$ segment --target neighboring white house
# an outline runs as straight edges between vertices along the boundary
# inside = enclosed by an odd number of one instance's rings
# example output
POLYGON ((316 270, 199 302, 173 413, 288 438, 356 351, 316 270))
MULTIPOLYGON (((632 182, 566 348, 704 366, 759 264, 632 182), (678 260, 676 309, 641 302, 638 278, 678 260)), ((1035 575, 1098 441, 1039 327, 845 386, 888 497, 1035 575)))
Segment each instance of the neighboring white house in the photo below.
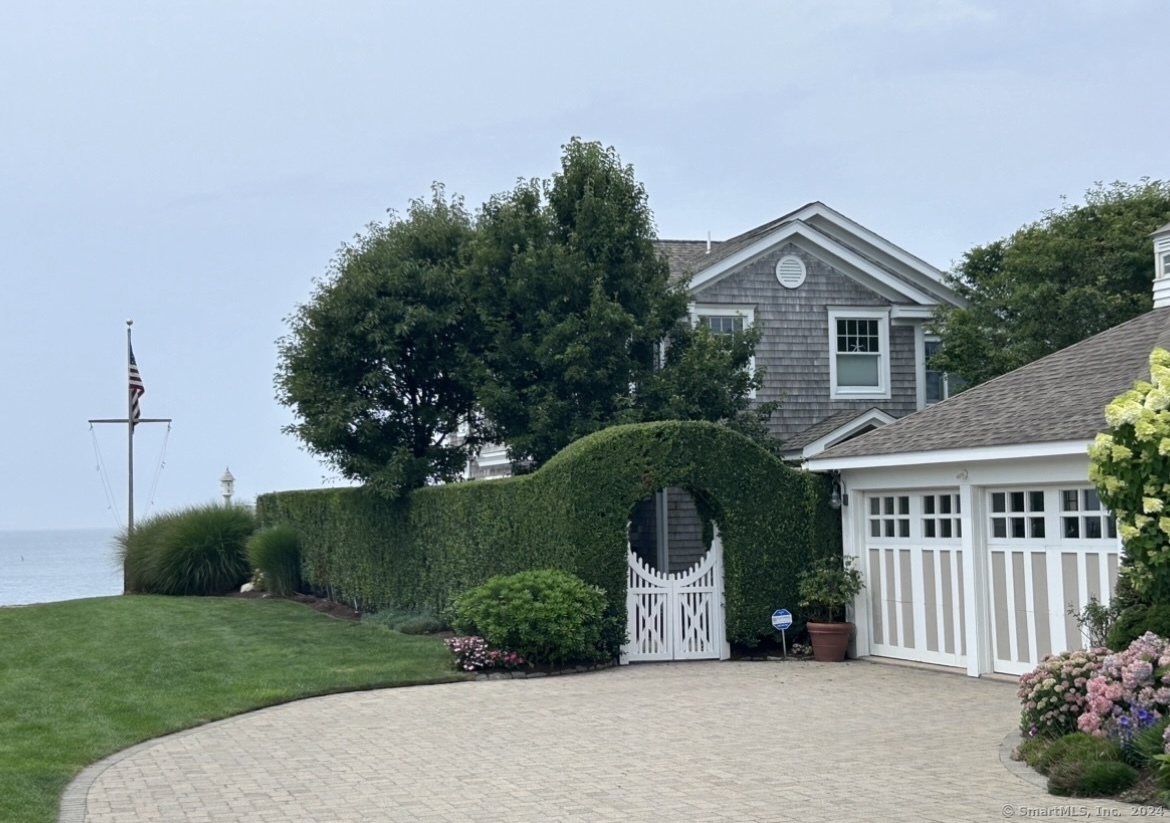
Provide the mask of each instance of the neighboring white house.
POLYGON ((1170 223, 1153 234, 1156 257, 1153 311, 867 434, 834 446, 806 461, 807 469, 839 473, 845 553, 857 557, 868 584, 854 607, 856 656, 878 655, 962 668, 972 676, 993 672, 1019 674, 1031 670, 1046 654, 1084 646, 1071 610, 1078 611, 1094 596, 1107 603, 1116 580, 1121 549, 1115 524, 1088 480, 1087 446, 1105 426, 1103 408, 1138 379, 1149 379, 1148 355, 1156 347, 1170 348, 1170 223))

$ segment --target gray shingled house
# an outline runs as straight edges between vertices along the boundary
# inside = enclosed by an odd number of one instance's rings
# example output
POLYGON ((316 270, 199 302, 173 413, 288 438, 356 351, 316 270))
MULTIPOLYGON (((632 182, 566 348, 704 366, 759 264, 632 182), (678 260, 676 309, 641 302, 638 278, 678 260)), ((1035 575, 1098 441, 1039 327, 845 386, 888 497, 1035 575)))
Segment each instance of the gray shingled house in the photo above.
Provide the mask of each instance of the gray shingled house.
MULTIPOLYGON (((754 363, 767 371, 756 401, 781 401, 781 409, 773 416, 772 429, 798 460, 862 432, 876 428, 947 397, 946 377, 927 369, 927 360, 936 342, 924 331, 936 304, 962 302, 943 282, 943 272, 817 201, 725 241, 658 240, 676 281, 689 278, 692 322, 709 324, 717 333, 757 326, 761 334, 754 363)), ((509 472, 503 448, 485 448, 468 472, 471 477, 501 476, 509 472)))
POLYGON ((1103 408, 1138 379, 1149 379, 1149 353, 1156 347, 1170 348, 1170 223, 1153 234, 1156 256, 1153 311, 881 428, 821 452, 805 462, 808 469, 838 473, 846 554, 856 556, 868 582, 854 609, 856 655, 878 655, 963 668, 973 676, 992 671, 1018 675, 1033 668, 1047 653, 1083 647, 1071 610, 1079 611, 1092 595, 1107 603, 1115 583, 1122 548, 1114 523, 1088 480, 1087 446, 1105 426, 1103 408))
MULTIPOLYGON (((761 332, 753 366, 767 370, 756 402, 781 401, 771 421, 772 433, 784 441, 789 457, 799 460, 941 400, 948 395, 947 378, 926 368, 935 343, 925 328, 938 304, 961 304, 960 298, 943 282, 943 272, 821 203, 816 201, 726 241, 662 240, 657 244, 667 258, 674 281, 689 280, 691 320, 724 334, 754 326, 761 332)), ((635 552, 654 568, 678 572, 689 568, 707 552, 694 503, 682 489, 668 489, 632 512, 631 544, 635 552)), ((505 476, 511 471, 503 447, 485 447, 468 468, 467 477, 486 478, 505 476)))

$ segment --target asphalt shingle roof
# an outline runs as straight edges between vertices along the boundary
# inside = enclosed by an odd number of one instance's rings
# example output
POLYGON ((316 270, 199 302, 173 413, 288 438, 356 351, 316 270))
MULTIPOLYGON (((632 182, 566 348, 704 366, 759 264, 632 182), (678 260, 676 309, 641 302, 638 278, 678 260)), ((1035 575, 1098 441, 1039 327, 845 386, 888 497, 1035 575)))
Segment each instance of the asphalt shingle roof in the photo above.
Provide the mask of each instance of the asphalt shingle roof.
POLYGON ((839 411, 822 419, 784 442, 785 448, 790 450, 801 449, 827 435, 857 418, 872 411, 874 406, 864 410, 850 409, 839 411))
POLYGON ((1103 412, 1106 405, 1140 379, 1149 379, 1149 353, 1156 347, 1170 348, 1170 307, 1160 308, 959 394, 954 397, 823 452, 816 459, 880 455, 1045 442, 1090 440, 1105 427, 1103 412))
MULTIPOLYGON (((653 245, 667 257, 670 270, 670 281, 674 283, 680 281, 683 276, 693 274, 710 264, 710 256, 707 252, 707 241, 677 240, 656 240, 653 245)), ((721 244, 712 241, 711 245, 712 255, 721 244)))

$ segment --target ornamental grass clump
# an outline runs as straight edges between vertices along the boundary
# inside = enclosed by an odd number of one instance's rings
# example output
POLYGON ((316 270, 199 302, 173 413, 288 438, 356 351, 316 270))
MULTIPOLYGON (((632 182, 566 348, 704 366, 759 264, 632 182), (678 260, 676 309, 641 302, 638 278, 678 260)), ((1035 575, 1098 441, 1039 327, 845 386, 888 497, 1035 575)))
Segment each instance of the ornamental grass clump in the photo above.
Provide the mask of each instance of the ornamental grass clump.
POLYGON ((1077 731, 1078 718, 1087 707, 1087 689, 1091 676, 1099 670, 1107 652, 1103 647, 1090 650, 1080 650, 1047 656, 1033 671, 1022 676, 1019 682, 1018 696, 1023 706, 1021 714, 1021 731, 1025 736, 1055 738, 1077 731))
POLYGON ((137 524, 132 532, 124 532, 117 538, 131 590, 140 593, 172 595, 215 595, 227 593, 247 581, 251 573, 245 546, 257 526, 251 509, 208 504, 155 515, 137 524))
POLYGON ((1152 726, 1167 715, 1170 703, 1170 641, 1148 632, 1133 642, 1126 650, 1106 656, 1099 669, 1089 680, 1087 687, 1087 707, 1077 721, 1078 729, 1098 737, 1106 737, 1116 741, 1124 748, 1131 746, 1135 735, 1152 726))
POLYGON ((252 567, 262 573, 265 590, 279 596, 288 596, 296 593, 301 587, 301 559, 298 535, 294 528, 284 523, 258 532, 249 538, 247 544, 247 554, 252 567))

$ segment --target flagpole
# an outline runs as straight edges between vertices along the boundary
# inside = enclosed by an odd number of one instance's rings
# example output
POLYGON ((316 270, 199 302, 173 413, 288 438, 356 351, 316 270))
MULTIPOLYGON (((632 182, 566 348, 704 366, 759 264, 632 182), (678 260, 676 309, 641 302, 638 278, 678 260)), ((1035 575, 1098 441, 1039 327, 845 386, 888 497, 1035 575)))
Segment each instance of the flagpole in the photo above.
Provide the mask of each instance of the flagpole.
MULTIPOLYGON (((127 393, 127 413, 125 418, 95 418, 88 421, 91 425, 96 423, 107 424, 125 424, 127 428, 128 484, 127 517, 127 538, 134 531, 134 431, 137 423, 172 423, 172 418, 146 418, 141 416, 137 402, 144 389, 133 353, 132 342, 132 319, 127 319, 127 382, 123 384, 127 393)), ((124 593, 130 593, 128 569, 124 565, 124 593)))
MULTIPOLYGON (((135 392, 130 388, 127 392, 128 405, 127 410, 128 440, 128 535, 132 533, 134 528, 134 453, 133 449, 134 443, 133 439, 134 431, 134 408, 135 392)), ((127 319, 127 372, 129 375, 133 359, 131 336, 132 319, 127 319)))

